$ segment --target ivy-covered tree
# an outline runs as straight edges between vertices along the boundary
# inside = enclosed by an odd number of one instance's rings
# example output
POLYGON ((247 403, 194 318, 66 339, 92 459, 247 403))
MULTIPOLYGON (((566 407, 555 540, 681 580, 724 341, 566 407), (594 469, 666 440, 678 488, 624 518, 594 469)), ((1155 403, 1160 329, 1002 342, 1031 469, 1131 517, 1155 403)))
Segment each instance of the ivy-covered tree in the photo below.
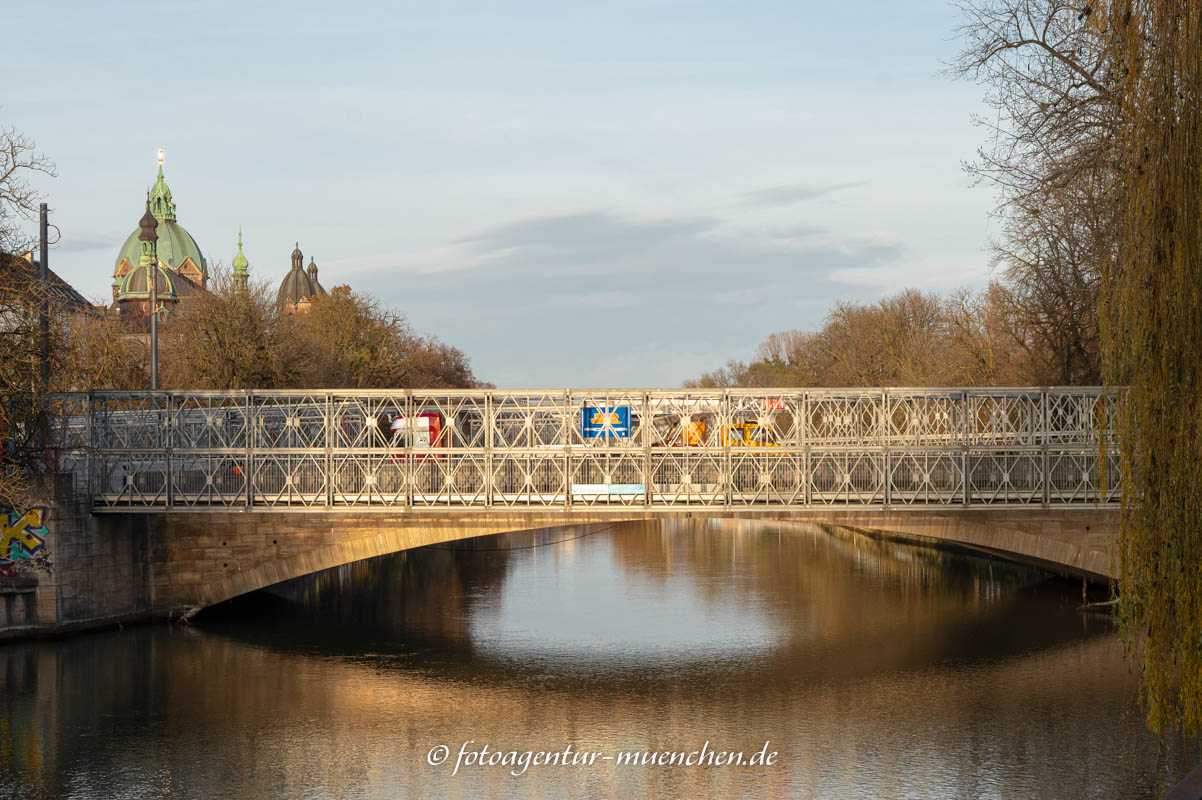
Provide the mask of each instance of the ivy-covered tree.
POLYGON ((1118 423, 1123 503, 1119 548, 1119 607, 1124 628, 1134 648, 1150 723, 1158 730, 1180 729, 1191 735, 1202 735, 1202 5, 1165 0, 1113 0, 1100 8, 1111 38, 1109 56, 1113 72, 1119 77, 1118 140, 1123 154, 1118 255, 1104 272, 1102 295, 1106 376, 1109 383, 1130 386, 1118 423))

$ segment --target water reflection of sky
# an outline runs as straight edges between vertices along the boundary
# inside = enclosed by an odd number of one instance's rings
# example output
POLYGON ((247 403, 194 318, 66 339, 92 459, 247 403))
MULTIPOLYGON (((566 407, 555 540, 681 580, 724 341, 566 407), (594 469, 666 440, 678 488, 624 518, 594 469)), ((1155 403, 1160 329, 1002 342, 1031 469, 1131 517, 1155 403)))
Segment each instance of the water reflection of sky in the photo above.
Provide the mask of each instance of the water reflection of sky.
POLYGON ((610 536, 600 536, 528 551, 512 563, 502 591, 483 599, 470 618, 470 636, 479 653, 526 662, 545 660, 559 665, 638 664, 658 666, 737 655, 751 656, 772 649, 781 637, 779 628, 761 606, 740 593, 738 568, 722 576, 701 576, 682 563, 653 572, 619 564, 610 536))

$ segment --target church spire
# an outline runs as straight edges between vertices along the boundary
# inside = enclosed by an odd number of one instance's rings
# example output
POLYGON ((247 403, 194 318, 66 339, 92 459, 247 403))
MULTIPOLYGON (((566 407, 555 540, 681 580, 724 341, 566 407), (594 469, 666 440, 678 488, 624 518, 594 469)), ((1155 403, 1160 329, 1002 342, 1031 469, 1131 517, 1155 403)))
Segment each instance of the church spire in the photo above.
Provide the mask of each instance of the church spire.
POLYGON ((232 262, 234 288, 236 292, 243 292, 246 290, 248 281, 248 261, 244 255, 242 249, 242 231, 239 227, 238 242, 238 251, 232 262))
POLYGON ((157 179, 151 191, 150 199, 152 211, 156 220, 161 221, 176 221, 175 208, 170 190, 165 182, 163 172, 163 148, 158 149, 158 170, 157 179))

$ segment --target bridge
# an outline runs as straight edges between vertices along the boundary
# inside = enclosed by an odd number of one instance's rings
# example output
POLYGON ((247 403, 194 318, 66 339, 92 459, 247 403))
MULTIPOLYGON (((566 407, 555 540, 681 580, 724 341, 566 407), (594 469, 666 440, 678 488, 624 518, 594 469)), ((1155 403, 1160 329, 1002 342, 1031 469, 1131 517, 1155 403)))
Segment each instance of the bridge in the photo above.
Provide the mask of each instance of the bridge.
POLYGON ((1117 501, 1118 472, 1111 431, 1115 397, 1100 388, 813 390, 667 390, 106 392, 59 396, 59 447, 64 464, 83 474, 94 512, 328 509, 365 511, 410 508, 454 512, 478 508, 565 509, 582 507, 711 508, 806 508, 832 506, 861 508, 1110 505, 1117 501))
MULTIPOLYGON (((1112 432, 1117 395, 1098 387, 883 389, 248 391, 99 392, 58 395, 54 425, 58 473, 70 475, 69 499, 59 504, 57 538, 92 565, 109 558, 110 593, 142 585, 126 602, 160 616, 176 615, 302 574, 404 549, 510 531, 604 525, 647 519, 732 517, 836 525, 901 537, 957 544, 1101 580, 1114 575, 1108 536, 1118 503, 1118 462, 1112 432)), ((57 582, 95 584, 59 559, 57 582)))

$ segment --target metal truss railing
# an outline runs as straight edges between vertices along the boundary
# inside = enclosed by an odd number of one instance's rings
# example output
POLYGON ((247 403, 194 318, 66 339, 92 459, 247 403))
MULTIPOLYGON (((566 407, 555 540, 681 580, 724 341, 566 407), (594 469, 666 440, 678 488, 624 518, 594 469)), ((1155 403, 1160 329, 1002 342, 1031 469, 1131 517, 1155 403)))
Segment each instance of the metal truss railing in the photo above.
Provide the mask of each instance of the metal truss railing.
POLYGON ((626 507, 938 507, 1112 505, 1118 501, 1118 465, 1112 425, 1118 394, 1101 388, 1000 388, 761 390, 549 390, 153 392, 117 391, 62 395, 56 424, 60 468, 74 471, 97 511, 264 509, 432 509, 626 507))

